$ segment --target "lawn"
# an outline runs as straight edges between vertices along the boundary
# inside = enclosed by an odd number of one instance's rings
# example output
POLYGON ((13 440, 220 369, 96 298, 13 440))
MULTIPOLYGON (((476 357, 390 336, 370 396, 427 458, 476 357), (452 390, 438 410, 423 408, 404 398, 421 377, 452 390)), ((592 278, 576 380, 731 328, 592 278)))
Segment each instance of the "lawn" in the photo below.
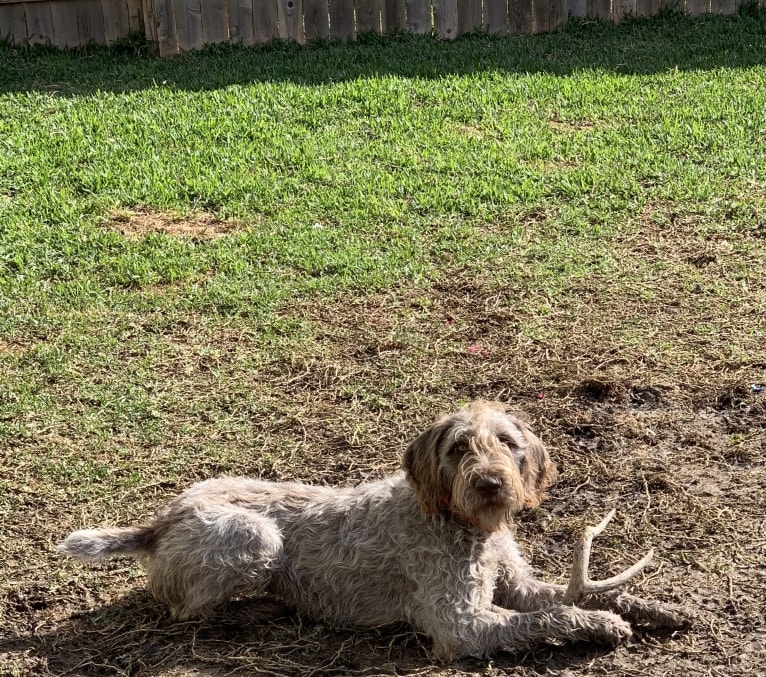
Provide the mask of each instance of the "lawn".
POLYGON ((449 44, 427 37, 364 38, 353 44, 275 45, 265 49, 214 48, 172 59, 154 58, 138 43, 73 52, 0 47, 0 557, 0 675, 441 674, 445 675, 624 674, 754 675, 766 665, 764 604, 766 546, 766 12, 748 9, 738 16, 690 19, 675 14, 614 25, 575 21, 557 34, 503 39, 470 35, 449 44), (559 463, 560 477, 543 506, 520 516, 518 534, 527 555, 545 578, 564 581, 575 535, 616 505, 616 522, 594 548, 594 575, 612 573, 654 544, 658 560, 635 586, 643 595, 684 603, 699 612, 693 629, 672 635, 643 634, 614 652, 594 646, 552 647, 449 666, 434 665, 427 640, 405 629, 339 630, 298 618, 277 606, 241 601, 208 622, 172 624, 147 594, 141 565, 119 560, 93 566, 57 558, 51 548, 73 528, 135 521, 196 480, 225 473, 349 485, 394 471, 405 444, 435 417, 477 396, 506 402, 531 422, 559 463))

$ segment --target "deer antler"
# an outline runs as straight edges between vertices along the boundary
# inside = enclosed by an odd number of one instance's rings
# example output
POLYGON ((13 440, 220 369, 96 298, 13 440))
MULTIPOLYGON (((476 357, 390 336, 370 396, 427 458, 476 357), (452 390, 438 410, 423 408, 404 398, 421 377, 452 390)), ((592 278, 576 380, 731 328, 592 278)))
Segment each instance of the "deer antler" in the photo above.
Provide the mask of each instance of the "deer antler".
POLYGON ((592 539, 602 533, 617 511, 613 509, 596 527, 586 527, 584 534, 578 543, 573 553, 573 562, 570 581, 563 599, 565 604, 573 604, 579 602, 585 595, 609 591, 627 582, 642 570, 652 559, 654 552, 653 548, 638 562, 621 573, 605 580, 595 581, 589 580, 588 571, 592 539))

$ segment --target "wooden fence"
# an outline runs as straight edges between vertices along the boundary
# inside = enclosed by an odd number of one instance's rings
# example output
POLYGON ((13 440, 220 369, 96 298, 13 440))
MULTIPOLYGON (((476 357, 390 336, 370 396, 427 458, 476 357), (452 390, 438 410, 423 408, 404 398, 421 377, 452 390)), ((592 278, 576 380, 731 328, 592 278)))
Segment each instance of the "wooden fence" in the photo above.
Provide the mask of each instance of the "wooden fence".
POLYGON ((402 30, 414 33, 433 33, 446 40, 475 30, 496 34, 531 34, 552 31, 566 22, 568 15, 618 21, 627 15, 650 16, 668 7, 696 15, 708 12, 723 14, 735 13, 744 0, 23 0, 0 0, 0 39, 8 39, 15 44, 40 43, 63 47, 76 47, 91 43, 108 44, 131 33, 141 32, 163 57, 208 44, 231 41, 249 45, 267 43, 274 39, 286 39, 304 43, 326 38, 348 40, 362 33, 402 30))
POLYGON ((132 33, 144 32, 144 0, 26 0, 22 2, 15 0, 0 0, 0 39, 7 39, 16 44, 49 44, 59 47, 79 47, 90 43, 109 44, 132 33))
POLYGON ((170 54, 180 50, 199 48, 203 44, 232 40, 247 45, 269 42, 277 37, 302 43, 328 38, 348 40, 361 33, 370 32, 380 33, 399 30, 415 33, 434 33, 443 38, 453 38, 460 34, 481 30, 499 34, 548 32, 563 24, 567 17, 567 0, 434 0, 242 0, 144 0, 148 39, 158 44, 160 54, 170 54))

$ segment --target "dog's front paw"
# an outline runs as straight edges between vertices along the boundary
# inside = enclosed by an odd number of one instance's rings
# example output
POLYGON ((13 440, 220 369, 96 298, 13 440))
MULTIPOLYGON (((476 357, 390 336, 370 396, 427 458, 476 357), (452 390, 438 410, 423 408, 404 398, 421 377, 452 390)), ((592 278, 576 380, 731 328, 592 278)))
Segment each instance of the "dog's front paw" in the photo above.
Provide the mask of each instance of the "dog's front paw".
POLYGON ((630 623, 618 615, 609 611, 597 610, 586 610, 571 606, 562 606, 549 610, 560 633, 563 626, 568 628, 563 634, 555 633, 558 637, 572 641, 579 641, 594 642, 614 647, 628 640, 633 635, 630 623))
POLYGON ((593 611, 588 613, 586 624, 583 629, 585 630, 585 639, 606 645, 611 647, 615 647, 629 639, 633 634, 630 624, 619 616, 613 613, 604 611, 593 611))
POLYGON ((684 607, 672 604, 657 603, 650 611, 643 620, 648 626, 656 628, 681 629, 690 627, 692 625, 694 618, 692 611, 684 607))

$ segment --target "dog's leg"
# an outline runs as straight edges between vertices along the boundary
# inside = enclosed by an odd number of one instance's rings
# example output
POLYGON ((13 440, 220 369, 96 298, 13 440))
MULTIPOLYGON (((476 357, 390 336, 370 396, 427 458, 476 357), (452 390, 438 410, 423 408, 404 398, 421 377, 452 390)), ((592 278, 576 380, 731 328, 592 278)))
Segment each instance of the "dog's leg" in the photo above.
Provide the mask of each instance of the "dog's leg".
MULTIPOLYGON (((618 590, 586 596, 577 606, 585 609, 610 611, 624 617, 632 623, 654 628, 680 628, 688 626, 692 620, 689 612, 680 606, 646 599, 618 590)), ((524 612, 544 609, 555 604, 562 604, 567 586, 543 582, 527 576, 511 579, 500 575, 494 597, 494 603, 503 608, 524 612)))
POLYGON ((522 557, 513 536, 509 534, 502 538, 498 538, 495 544, 495 549, 498 555, 498 564, 493 603, 501 607, 521 612, 540 610, 562 602, 564 594, 566 590, 565 586, 540 581, 531 576, 529 566, 522 557))
POLYGON ((611 611, 624 617, 633 623, 652 628, 683 628, 691 625, 692 619, 691 612, 681 606, 642 598, 619 590, 615 590, 588 596, 578 605, 587 609, 602 609, 611 611))
POLYGON ((208 506, 190 511, 177 521, 169 524, 147 564, 151 589, 155 596, 169 606, 173 617, 182 620, 204 616, 216 606, 237 595, 250 595, 264 592, 282 551, 282 536, 275 522, 269 518, 249 510, 229 504, 208 506))
POLYGON ((500 650, 514 651, 528 648, 531 644, 548 640, 556 640, 564 642, 579 641, 591 641, 614 647, 631 636, 631 626, 618 616, 607 611, 586 610, 570 606, 554 605, 543 610, 519 613, 497 607, 452 619, 455 613, 454 609, 432 609, 426 618, 420 619, 420 627, 434 639, 434 651, 441 660, 449 661, 464 655, 485 656, 500 650))
POLYGON ((566 589, 565 586, 539 581, 529 576, 505 570, 501 570, 497 580, 493 602, 502 608, 523 612, 539 610, 561 603, 566 589))
MULTIPOLYGON (((567 586, 539 581, 530 575, 528 566, 521 557, 514 542, 506 539, 498 543, 497 548, 500 555, 500 562, 493 600, 495 604, 501 607, 521 612, 541 610, 556 604, 563 604, 567 586)), ((680 628, 689 625, 691 617, 688 612, 680 606, 644 599, 619 590, 587 595, 577 605, 585 609, 598 609, 612 612, 623 616, 632 623, 657 628, 680 628)))

